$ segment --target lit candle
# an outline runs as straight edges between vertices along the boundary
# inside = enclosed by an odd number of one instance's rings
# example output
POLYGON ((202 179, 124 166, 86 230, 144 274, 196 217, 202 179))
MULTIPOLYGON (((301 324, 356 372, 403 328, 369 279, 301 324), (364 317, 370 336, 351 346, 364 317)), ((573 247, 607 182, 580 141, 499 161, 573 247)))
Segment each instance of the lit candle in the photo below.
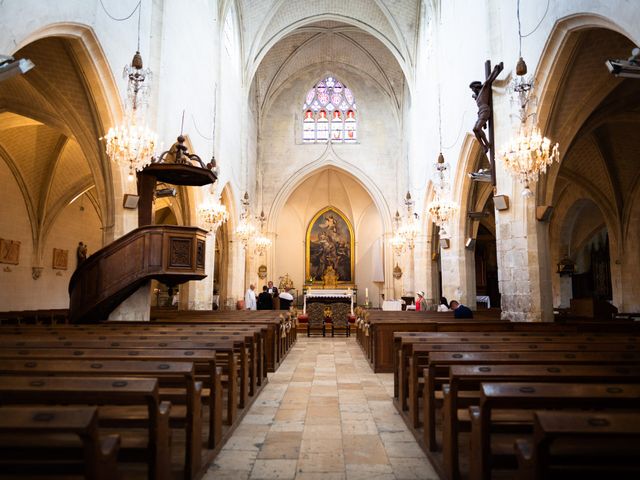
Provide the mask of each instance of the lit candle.
POLYGON ((365 296, 368 300, 368 288, 365 288, 365 296))

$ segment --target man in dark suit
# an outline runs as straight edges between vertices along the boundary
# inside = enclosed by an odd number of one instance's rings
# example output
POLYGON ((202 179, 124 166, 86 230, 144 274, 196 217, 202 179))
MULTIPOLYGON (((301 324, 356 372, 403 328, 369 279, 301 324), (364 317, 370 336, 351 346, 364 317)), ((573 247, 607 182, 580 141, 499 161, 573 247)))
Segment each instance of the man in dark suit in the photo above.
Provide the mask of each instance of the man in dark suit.
POLYGON ((268 291, 267 286, 263 286, 263 291, 259 295, 257 301, 257 310, 271 310, 273 306, 273 300, 271 295, 268 291))
POLYGON ((473 318, 473 313, 468 307, 461 304, 457 300, 452 300, 449 305, 450 309, 454 311, 454 318, 467 319, 473 318))

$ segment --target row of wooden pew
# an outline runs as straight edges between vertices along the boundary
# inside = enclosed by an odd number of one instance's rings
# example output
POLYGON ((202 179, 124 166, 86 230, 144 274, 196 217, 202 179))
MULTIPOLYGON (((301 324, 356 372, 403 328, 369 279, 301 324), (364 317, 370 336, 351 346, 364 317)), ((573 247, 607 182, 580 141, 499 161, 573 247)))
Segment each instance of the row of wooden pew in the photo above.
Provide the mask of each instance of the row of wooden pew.
MULTIPOLYGON (((640 473, 640 400, 640 325, 632 322, 549 324, 441 321, 437 317, 426 320, 412 332, 397 331, 391 344, 395 361, 394 401, 399 412, 444 478, 488 479, 493 478, 579 478, 598 478, 608 469, 616 469, 615 478, 630 478, 640 473)), ((378 312, 373 322, 359 321, 358 339, 373 365, 377 345, 370 342, 371 334, 384 323, 386 313, 378 312)), ((394 325, 402 315, 389 315, 387 324, 394 325)))
POLYGON ((0 473, 32 475, 41 474, 76 474, 90 478, 134 478, 165 479, 176 478, 195 479, 201 476, 267 381, 267 371, 276 369, 296 339, 295 325, 287 315, 265 317, 247 312, 222 312, 204 315, 185 312, 165 321, 138 323, 108 322, 94 325, 6 326, 0 328, 0 473), (80 413, 75 417, 71 405, 80 413))

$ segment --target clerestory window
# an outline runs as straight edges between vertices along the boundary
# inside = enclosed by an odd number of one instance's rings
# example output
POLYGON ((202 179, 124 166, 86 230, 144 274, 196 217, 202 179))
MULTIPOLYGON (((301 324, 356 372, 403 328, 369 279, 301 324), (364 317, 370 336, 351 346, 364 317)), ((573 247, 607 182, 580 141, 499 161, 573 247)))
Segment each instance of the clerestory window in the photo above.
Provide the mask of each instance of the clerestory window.
POLYGON ((341 82, 332 76, 328 76, 316 84, 307 94, 303 108, 303 143, 325 143, 329 140, 333 143, 357 143, 357 111, 355 99, 352 91, 341 82))

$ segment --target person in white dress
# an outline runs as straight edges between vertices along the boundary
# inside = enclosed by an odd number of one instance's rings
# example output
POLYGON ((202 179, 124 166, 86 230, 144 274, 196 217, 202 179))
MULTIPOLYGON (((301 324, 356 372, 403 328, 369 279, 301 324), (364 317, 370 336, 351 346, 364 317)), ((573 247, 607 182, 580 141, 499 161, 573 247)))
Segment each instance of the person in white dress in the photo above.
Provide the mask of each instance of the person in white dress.
POLYGON ((249 288, 246 293, 245 296, 245 309, 250 310, 256 310, 257 308, 257 301, 255 291, 255 285, 251 284, 250 284, 249 288))

